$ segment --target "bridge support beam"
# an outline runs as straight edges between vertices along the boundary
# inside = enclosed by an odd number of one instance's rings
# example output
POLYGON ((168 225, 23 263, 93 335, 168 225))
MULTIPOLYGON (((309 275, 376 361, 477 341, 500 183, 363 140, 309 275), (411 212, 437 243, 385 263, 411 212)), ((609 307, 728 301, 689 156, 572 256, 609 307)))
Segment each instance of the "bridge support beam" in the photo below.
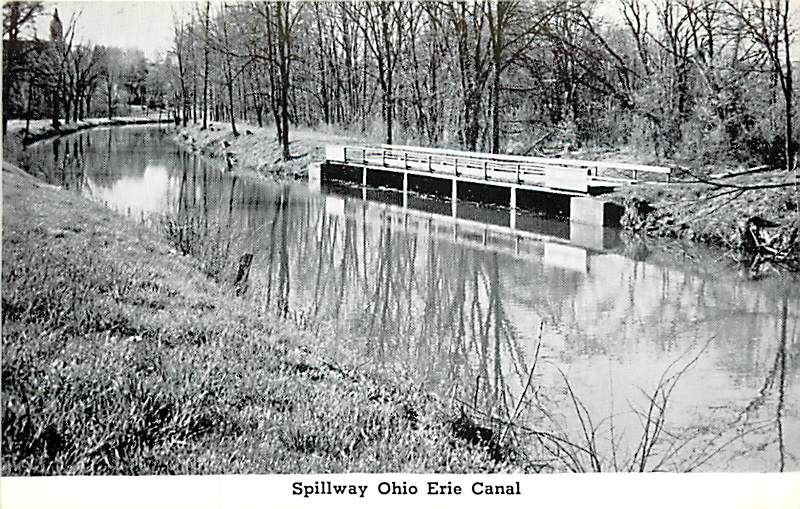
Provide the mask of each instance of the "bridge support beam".
POLYGON ((513 185, 510 189, 510 218, 509 223, 511 230, 516 229, 516 223, 517 201, 517 188, 513 185))
POLYGON ((408 206, 408 172, 404 172, 403 175, 403 182, 402 186, 403 198, 403 208, 407 208, 408 206))
POLYGON ((590 197, 572 197, 570 200, 570 221, 584 224, 604 226, 619 226, 623 211, 622 207, 609 201, 590 197))
POLYGON ((365 166, 362 170, 362 186, 366 187, 367 185, 367 169, 365 166))
POLYGON ((457 217, 457 203, 458 199, 457 190, 457 179, 453 179, 452 182, 451 198, 452 210, 452 215, 454 218, 457 217))

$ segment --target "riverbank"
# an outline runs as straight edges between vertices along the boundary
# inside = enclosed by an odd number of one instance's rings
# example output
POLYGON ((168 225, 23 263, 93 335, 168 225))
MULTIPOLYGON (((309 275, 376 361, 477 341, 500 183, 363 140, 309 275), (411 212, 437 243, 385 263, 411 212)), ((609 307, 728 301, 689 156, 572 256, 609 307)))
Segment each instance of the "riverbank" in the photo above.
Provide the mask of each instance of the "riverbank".
POLYGON ((282 161, 282 148, 276 139, 274 127, 259 127, 246 124, 238 125, 239 136, 233 136, 230 125, 217 122, 211 122, 208 129, 202 129, 198 126, 188 126, 179 129, 175 137, 176 141, 209 157, 229 161, 231 171, 254 172, 261 175, 282 178, 307 178, 307 168, 310 163, 324 160, 325 146, 331 144, 364 143, 364 139, 330 131, 305 129, 291 129, 290 134, 290 161, 282 161))
POLYGON ((612 200, 625 207, 622 227, 636 234, 693 241, 725 249, 733 258, 749 266, 757 273, 766 267, 781 270, 800 271, 800 217, 797 192, 793 184, 793 176, 782 169, 742 175, 723 174, 710 178, 707 183, 698 181, 669 184, 642 184, 626 188, 611 195, 612 200))
MULTIPOLYGON (((625 188, 611 195, 610 199, 627 209, 621 227, 637 235, 681 239, 726 249, 732 257, 756 268, 773 267, 783 270, 800 271, 800 215, 795 188, 791 185, 793 176, 781 170, 740 173, 720 169, 710 185, 701 182, 664 184, 642 184, 625 188)), ((304 178, 309 163, 324 159, 324 145, 329 144, 379 142, 306 129, 291 131, 291 161, 281 162, 281 151, 272 128, 261 128, 245 125, 240 128, 242 134, 235 138, 227 124, 214 123, 206 131, 192 125, 179 130, 175 140, 210 156, 223 159, 230 158, 232 169, 282 177, 304 178)), ((631 157, 615 152, 615 158, 631 162, 631 157)), ((562 154, 566 157, 586 158, 588 154, 562 154)), ((593 153, 592 158, 605 159, 607 155, 593 153)))
POLYGON ((43 119, 30 121, 29 130, 25 132, 26 120, 12 120, 8 122, 7 132, 3 137, 3 160, 16 161, 21 150, 26 146, 36 142, 85 130, 98 127, 132 125, 158 124, 173 125, 169 118, 150 117, 119 117, 86 119, 76 122, 64 123, 58 129, 54 128, 50 120, 43 119))
POLYGON ((10 164, 3 163, 3 280, 2 431, 3 475, 60 474, 215 474, 333 472, 486 472, 525 468, 496 460, 479 439, 475 445, 456 435, 464 430, 463 417, 454 421, 442 404, 408 380, 389 377, 383 372, 337 366, 315 355, 316 346, 325 340, 293 324, 264 317, 255 304, 235 297, 233 290, 206 277, 191 257, 183 256, 154 232, 84 198, 42 182, 10 164))

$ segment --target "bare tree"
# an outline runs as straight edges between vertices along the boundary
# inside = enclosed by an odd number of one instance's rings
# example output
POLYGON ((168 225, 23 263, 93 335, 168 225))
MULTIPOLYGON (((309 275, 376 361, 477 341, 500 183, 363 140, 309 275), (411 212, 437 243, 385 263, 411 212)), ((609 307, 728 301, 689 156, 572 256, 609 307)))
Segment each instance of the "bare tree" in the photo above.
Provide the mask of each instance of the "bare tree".
POLYGON ((385 141, 389 144, 393 143, 393 128, 395 108, 395 94, 396 86, 395 73, 402 54, 405 48, 404 43, 407 38, 414 38, 416 34, 408 33, 409 26, 408 22, 409 2, 378 2, 376 3, 367 3, 363 13, 357 20, 361 27, 365 41, 375 61, 377 69, 382 101, 381 118, 385 126, 385 141))
POLYGON ((186 80, 187 68, 186 60, 187 30, 183 21, 175 19, 173 29, 173 42, 174 46, 173 51, 176 57, 178 65, 178 73, 180 92, 180 102, 182 109, 181 115, 183 126, 187 125, 190 105, 187 90, 186 80))
MULTIPOLYGON (((236 127, 235 116, 236 118, 235 111, 233 93, 233 81, 234 79, 231 67, 231 53, 227 50, 222 52, 224 57, 225 66, 226 87, 228 92, 229 104, 229 114, 233 136, 238 136, 239 134, 236 127)), ((224 47, 229 48, 230 43, 228 35, 228 26, 226 13, 227 7, 224 3, 221 9, 221 21, 224 47)))
POLYGON ((210 10, 210 2, 207 0, 205 4, 205 11, 202 18, 203 28, 203 53, 204 59, 203 63, 204 67, 203 76, 203 97, 202 106, 203 110, 202 115, 202 128, 207 130, 208 124, 208 89, 209 67, 209 61, 210 45, 209 38, 210 10))
POLYGON ((785 167, 789 172, 794 168, 796 147, 793 137, 793 113, 794 91, 791 49, 792 39, 790 8, 790 0, 761 0, 741 1, 725 0, 734 26, 761 47, 765 55, 771 72, 778 81, 783 98, 784 114, 784 125, 783 130, 785 167))

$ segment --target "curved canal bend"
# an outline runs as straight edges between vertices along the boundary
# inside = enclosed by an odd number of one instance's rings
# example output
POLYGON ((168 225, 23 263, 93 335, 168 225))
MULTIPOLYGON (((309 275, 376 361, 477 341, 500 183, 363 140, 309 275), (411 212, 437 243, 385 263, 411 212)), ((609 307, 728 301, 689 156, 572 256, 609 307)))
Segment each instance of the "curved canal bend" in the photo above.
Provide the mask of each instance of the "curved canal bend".
MULTIPOLYGON (((361 189, 327 188, 314 193, 303 183, 277 183, 220 172, 221 163, 187 151, 170 141, 171 133, 150 126, 91 130, 29 147, 27 165, 31 172, 137 218, 167 214, 171 225, 193 226, 183 240, 186 250, 216 260, 203 265, 207 273, 232 281, 242 254, 254 254, 248 282, 240 289, 270 313, 283 314, 327 338, 325 356, 406 374, 447 400, 454 398, 494 416, 512 414, 536 359, 528 395, 535 392, 537 404, 519 408, 519 424, 560 434, 576 444, 587 444, 568 385, 584 406, 580 411, 585 424, 589 416, 604 470, 639 468, 643 415, 663 374, 681 373, 667 402, 664 431, 647 458, 647 470, 779 471, 800 469, 800 287, 794 279, 774 277, 754 282, 743 278, 714 251, 694 247, 680 255, 663 255, 675 246, 619 240, 618 232, 599 232, 603 249, 575 247, 568 224, 521 213, 516 225, 529 233, 520 239, 481 225, 501 224, 509 212, 462 204, 457 215, 471 219, 463 224, 451 221, 449 203, 414 196, 407 205, 416 212, 404 213, 398 193, 374 190, 363 200, 361 189)), ((564 454, 550 444, 547 460, 567 466, 564 454)))

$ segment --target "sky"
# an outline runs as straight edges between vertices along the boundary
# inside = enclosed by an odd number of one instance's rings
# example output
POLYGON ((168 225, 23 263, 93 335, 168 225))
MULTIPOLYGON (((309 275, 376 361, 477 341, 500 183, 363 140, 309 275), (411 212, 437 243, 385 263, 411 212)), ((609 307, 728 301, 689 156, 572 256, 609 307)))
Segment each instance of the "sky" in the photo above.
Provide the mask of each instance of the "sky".
POLYGON ((54 8, 58 8, 60 18, 66 28, 71 16, 80 12, 76 33, 76 42, 87 42, 124 48, 135 47, 141 48, 151 60, 171 49, 172 23, 175 15, 181 17, 193 9, 194 3, 185 1, 119 1, 107 0, 105 1, 67 1, 45 2, 45 12, 36 23, 36 30, 39 38, 49 38, 49 25, 54 8))
MULTIPOLYGON (((38 38, 49 38, 49 24, 54 8, 58 8, 61 21, 66 27, 71 15, 81 12, 76 33, 77 42, 87 42, 124 48, 135 47, 141 48, 147 57, 153 60, 170 49, 172 36, 172 22, 176 14, 181 17, 193 9, 195 2, 188 0, 177 0, 173 1, 151 0, 127 1, 121 0, 87 1, 58 1, 45 2, 45 13, 35 25, 38 38)), ((610 0, 601 0, 601 8, 603 3, 610 3, 610 0)))
MULTIPOLYGON (((81 12, 76 33, 77 42, 87 42, 124 48, 137 47, 142 49, 147 57, 154 61, 172 47, 172 23, 175 16, 183 17, 193 9, 196 3, 190 0, 175 0, 171 1, 151 0, 126 1, 122 0, 87 1, 59 1, 44 2, 45 12, 36 23, 36 31, 39 38, 49 38, 49 25, 53 9, 58 8, 60 18, 66 27, 71 15, 81 12)), ((596 14, 612 19, 618 18, 616 1, 612 0, 600 0, 596 14)), ((794 46, 800 49, 800 40, 794 46)))

